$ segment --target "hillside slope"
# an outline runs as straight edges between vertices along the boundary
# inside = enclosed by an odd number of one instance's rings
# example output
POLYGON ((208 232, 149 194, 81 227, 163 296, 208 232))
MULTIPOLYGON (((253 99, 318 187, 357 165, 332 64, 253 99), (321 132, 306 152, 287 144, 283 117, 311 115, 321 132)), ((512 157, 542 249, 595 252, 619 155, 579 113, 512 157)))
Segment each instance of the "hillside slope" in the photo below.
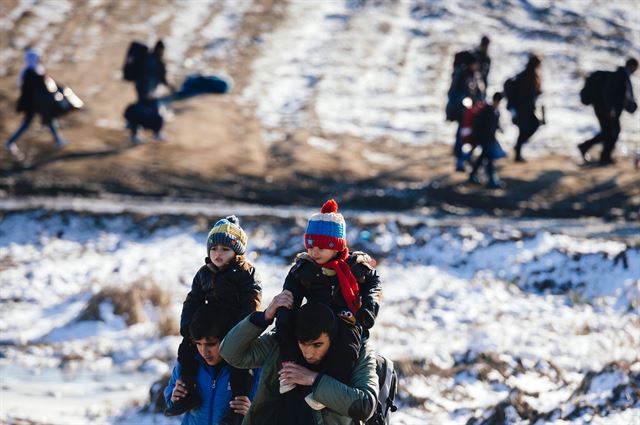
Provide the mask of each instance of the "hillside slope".
MULTIPOLYGON (((318 196, 338 196, 350 205, 386 208, 411 208, 423 205, 468 207, 530 215, 636 217, 640 202, 640 178, 632 163, 640 138, 638 118, 624 114, 617 167, 602 169, 579 166, 575 145, 594 131, 597 125, 591 110, 579 104, 577 96, 582 77, 593 69, 617 67, 627 54, 638 56, 639 13, 632 1, 513 1, 466 4, 462 2, 313 2, 261 0, 146 3, 114 0, 74 1, 3 0, 0 24, 0 137, 5 139, 21 120, 13 111, 22 48, 30 44, 45 52, 49 72, 58 80, 71 86, 87 104, 86 110, 60 120, 63 133, 72 143, 62 151, 52 149, 47 131, 30 131, 19 143, 28 156, 24 163, 16 164, 3 152, 0 156, 0 188, 5 196, 66 193, 101 195, 107 193, 238 200, 272 204, 293 202, 314 205, 318 196), (483 32, 491 35, 493 63, 490 90, 499 89, 505 78, 520 70, 530 49, 543 54, 544 101, 549 120, 526 148, 532 160, 525 165, 503 160, 500 172, 508 186, 505 191, 489 191, 464 185, 465 175, 453 175, 450 148, 455 126, 444 121, 443 108, 453 52, 473 46, 483 32), (120 68, 127 45, 133 38, 152 43, 160 36, 166 41, 169 76, 177 84, 191 72, 232 76, 234 91, 225 96, 204 96, 170 104, 166 128, 169 142, 129 147, 122 117, 125 106, 134 100, 134 88, 121 80, 120 68)), ((517 133, 504 112, 502 143, 509 149, 517 133)))

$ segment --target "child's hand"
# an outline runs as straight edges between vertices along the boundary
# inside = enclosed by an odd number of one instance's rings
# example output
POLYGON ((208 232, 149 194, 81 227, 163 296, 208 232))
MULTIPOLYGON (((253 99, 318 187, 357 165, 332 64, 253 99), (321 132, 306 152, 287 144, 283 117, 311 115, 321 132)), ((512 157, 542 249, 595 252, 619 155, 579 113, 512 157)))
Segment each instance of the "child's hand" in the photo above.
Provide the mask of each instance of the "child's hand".
POLYGON ((177 380, 174 388, 171 395, 171 401, 174 402, 178 401, 180 399, 185 397, 188 391, 183 381, 181 380, 177 380))
POLYGON ((283 307, 291 309, 293 304, 293 294, 288 290, 283 290, 282 292, 274 297, 269 305, 265 311, 265 318, 267 322, 271 321, 275 318, 276 312, 279 307, 283 307))
POLYGON ((231 408, 234 412, 242 415, 246 415, 250 407, 251 403, 250 399, 246 396, 238 396, 231 400, 229 404, 231 408))

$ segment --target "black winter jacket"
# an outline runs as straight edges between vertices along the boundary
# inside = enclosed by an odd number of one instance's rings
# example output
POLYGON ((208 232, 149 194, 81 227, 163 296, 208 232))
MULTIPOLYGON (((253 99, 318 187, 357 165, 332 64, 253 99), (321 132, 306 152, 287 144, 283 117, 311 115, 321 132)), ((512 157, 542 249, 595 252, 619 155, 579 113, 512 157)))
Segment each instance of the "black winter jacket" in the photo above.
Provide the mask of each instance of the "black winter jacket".
POLYGON ((24 73, 21 88, 20 96, 15 107, 17 112, 23 112, 27 114, 41 112, 41 108, 39 108, 39 104, 47 93, 45 82, 45 76, 39 74, 32 69, 27 69, 24 73))
POLYGON ((218 269, 207 256, 205 263, 194 276, 191 288, 183 304, 180 325, 180 333, 185 339, 189 337, 189 326, 194 315, 198 308, 206 303, 220 306, 222 311, 226 311, 231 315, 232 325, 236 324, 245 317, 258 309, 260 305, 262 290, 260 278, 256 273, 255 268, 251 266, 241 266, 234 260, 222 269, 218 269))
POLYGON ((496 139, 496 132, 499 128, 499 123, 500 113, 490 105, 485 105, 478 113, 475 118, 473 124, 473 136, 476 143, 484 148, 489 147, 496 139))
MULTIPOLYGON (((297 310, 300 306, 304 297, 309 301, 323 303, 330 306, 337 312, 348 309, 340 288, 338 277, 323 275, 322 266, 316 263, 305 253, 302 253, 297 256, 296 261, 286 277, 283 289, 290 290, 294 297, 293 310, 297 310)), ((364 252, 351 252, 346 260, 358 284, 362 304, 355 317, 357 323, 365 329, 372 329, 379 310, 381 298, 381 282, 376 270, 370 265, 371 257, 364 252)))

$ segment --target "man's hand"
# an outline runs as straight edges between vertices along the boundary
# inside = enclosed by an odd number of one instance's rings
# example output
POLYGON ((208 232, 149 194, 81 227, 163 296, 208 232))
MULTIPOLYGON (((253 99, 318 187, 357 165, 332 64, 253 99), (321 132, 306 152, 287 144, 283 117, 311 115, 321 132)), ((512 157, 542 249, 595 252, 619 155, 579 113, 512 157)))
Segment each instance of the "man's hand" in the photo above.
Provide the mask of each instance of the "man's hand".
POLYGON ((292 362, 286 362, 283 367, 279 372, 280 380, 287 384, 295 384, 307 386, 311 386, 318 375, 318 373, 310 370, 304 367, 292 362))
POLYGON ((291 309, 293 304, 293 294, 288 290, 284 290, 274 297, 265 311, 265 321, 270 322, 275 318, 276 312, 279 307, 283 307, 291 309))
POLYGON ((240 414, 244 416, 246 415, 251 405, 250 399, 246 396, 238 396, 231 400, 229 404, 233 412, 240 414))
POLYGON ((188 391, 185 384, 182 380, 177 380, 174 388, 171 395, 171 402, 175 402, 186 396, 188 391))

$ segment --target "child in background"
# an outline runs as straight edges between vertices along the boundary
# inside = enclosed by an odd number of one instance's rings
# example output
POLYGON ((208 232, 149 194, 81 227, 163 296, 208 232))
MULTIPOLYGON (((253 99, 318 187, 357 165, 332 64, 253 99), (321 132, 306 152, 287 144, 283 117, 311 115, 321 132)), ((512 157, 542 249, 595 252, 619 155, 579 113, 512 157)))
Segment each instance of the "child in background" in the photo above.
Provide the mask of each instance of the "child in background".
MULTIPOLYGON (((305 297, 309 303, 321 303, 329 306, 339 318, 337 330, 323 366, 322 372, 348 384, 353 365, 359 354, 362 338, 368 336, 368 331, 373 325, 378 313, 381 293, 379 276, 372 265, 373 261, 367 254, 360 252, 349 252, 346 241, 345 224, 343 216, 337 212, 338 204, 332 199, 324 204, 320 212, 311 216, 304 236, 304 244, 308 251, 298 254, 295 263, 286 277, 283 290, 290 290, 294 298, 292 309, 280 308, 276 315, 276 333, 279 337, 281 362, 304 362, 297 355, 297 343, 294 333, 293 325, 296 313, 305 297)), ((310 393, 307 388, 301 390, 309 393, 304 399, 314 410, 321 410, 324 406, 312 398, 310 393)), ((285 393, 295 388, 295 384, 291 384, 280 380, 280 392, 285 393)))
POLYGON ((474 162, 469 178, 469 182, 476 184, 480 183, 477 173, 480 167, 484 162, 487 179, 487 187, 494 189, 502 188, 503 184, 496 174, 494 164, 494 160, 502 158, 506 155, 502 149, 496 137, 496 133, 500 128, 499 121, 500 117, 499 106, 503 96, 501 92, 496 92, 493 96, 491 105, 485 105, 478 113, 474 120, 473 127, 473 136, 478 145, 482 146, 482 153, 474 162))
MULTIPOLYGON (((195 388, 195 379, 198 368, 196 357, 197 351, 190 338, 189 327, 194 313, 203 305, 207 304, 218 311, 220 315, 225 315, 229 317, 231 327, 259 308, 261 297, 261 284, 254 267, 245 259, 247 237, 236 216, 229 216, 215 223, 208 235, 207 242, 207 256, 204 264, 194 277, 191 289, 184 302, 181 316, 180 329, 183 339, 178 351, 178 358, 181 368, 181 377, 188 394, 176 402, 169 408, 165 410, 165 415, 172 416, 181 414, 200 405, 201 401, 195 388)), ((248 396, 251 379, 249 371, 231 368, 230 375, 230 383, 233 397, 248 396)), ((230 410, 219 424, 239 424, 244 417, 230 410)))

